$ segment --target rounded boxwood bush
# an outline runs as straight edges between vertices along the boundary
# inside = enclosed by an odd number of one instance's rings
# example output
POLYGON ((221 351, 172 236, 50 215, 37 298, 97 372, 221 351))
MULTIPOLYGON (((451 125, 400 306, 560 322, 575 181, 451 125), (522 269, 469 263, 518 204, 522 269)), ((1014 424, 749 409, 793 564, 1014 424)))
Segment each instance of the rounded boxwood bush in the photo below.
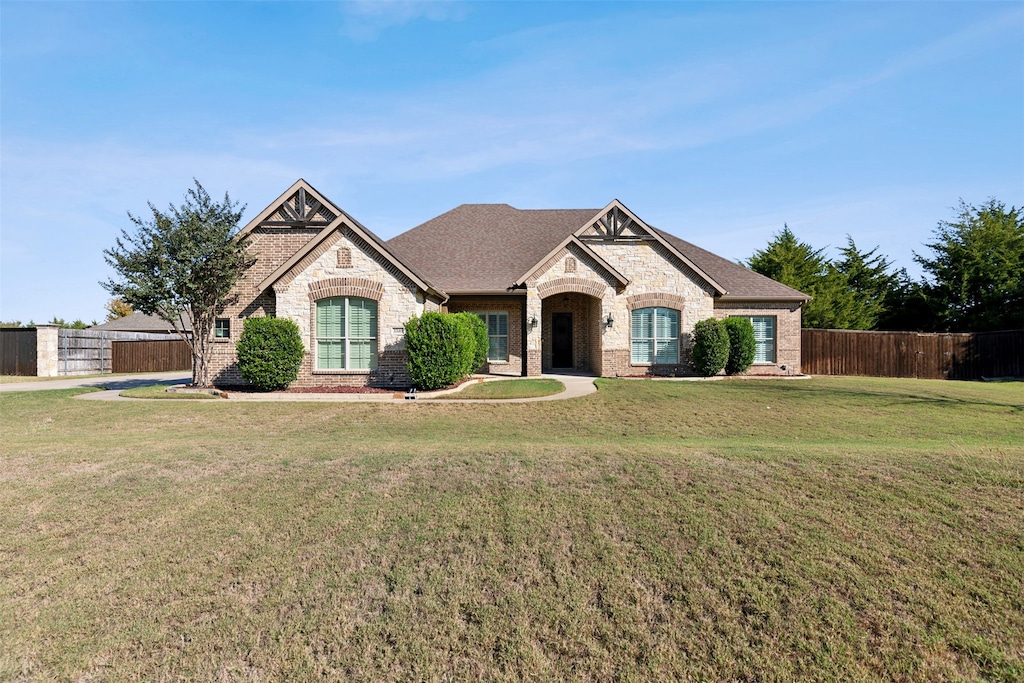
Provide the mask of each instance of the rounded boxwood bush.
POLYGON ((487 325, 479 315, 469 312, 456 314, 463 324, 467 326, 469 334, 474 338, 474 355, 470 369, 467 374, 471 374, 479 370, 487 361, 487 357, 489 349, 489 341, 487 325))
POLYGON ((296 379, 305 351, 298 326, 292 320, 269 317, 253 317, 245 320, 241 336, 236 345, 239 369, 243 378, 258 389, 268 391, 284 389, 296 379))
POLYGON ((694 329, 692 359, 695 370, 700 374, 706 376, 712 376, 717 374, 726 367, 729 356, 729 336, 722 321, 711 318, 697 322, 694 329))
POLYGON ((421 317, 414 317, 405 323, 407 359, 407 367, 414 385, 421 390, 439 389, 452 385, 475 370, 473 363, 476 356, 477 343, 471 328, 462 315, 428 312, 421 317))
POLYGON ((725 368, 726 374, 733 375, 746 372, 752 366, 756 351, 756 343, 754 329, 750 319, 745 317, 730 317, 723 320, 729 339, 729 349, 728 360, 725 368))

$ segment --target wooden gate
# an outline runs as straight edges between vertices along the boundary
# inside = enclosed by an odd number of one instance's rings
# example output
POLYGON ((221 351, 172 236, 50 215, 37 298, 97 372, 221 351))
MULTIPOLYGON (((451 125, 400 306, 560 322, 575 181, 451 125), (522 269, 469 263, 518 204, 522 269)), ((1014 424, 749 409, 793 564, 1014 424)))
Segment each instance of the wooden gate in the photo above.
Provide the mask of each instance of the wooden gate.
POLYGON ((35 328, 1 328, 0 333, 0 375, 36 376, 37 372, 37 333, 35 328))
POLYGON ((192 355, 188 343, 179 339, 174 340, 112 341, 112 373, 162 372, 184 370, 192 370, 192 355))

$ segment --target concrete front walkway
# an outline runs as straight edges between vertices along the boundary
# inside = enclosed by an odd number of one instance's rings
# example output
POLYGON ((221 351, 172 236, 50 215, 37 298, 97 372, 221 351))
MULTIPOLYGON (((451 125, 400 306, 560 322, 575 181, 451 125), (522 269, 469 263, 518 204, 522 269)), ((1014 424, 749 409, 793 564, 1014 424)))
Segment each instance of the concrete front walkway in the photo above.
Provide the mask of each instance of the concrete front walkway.
MULTIPOLYGON (((120 390, 155 384, 175 385, 189 382, 192 375, 180 373, 155 373, 142 375, 98 377, 21 383, 0 386, 4 391, 16 391, 86 387, 107 387, 107 391, 88 393, 75 397, 85 400, 116 401, 169 400, 174 399, 134 399, 120 396, 120 390)), ((411 404, 427 401, 435 397, 454 395, 477 382, 468 382, 456 388, 431 392, 418 392, 416 400, 407 400, 404 393, 290 393, 280 392, 268 393, 228 392, 229 401, 239 402, 395 402, 411 404)), ((574 374, 545 374, 544 378, 556 379, 565 385, 565 390, 558 394, 533 398, 461 400, 457 398, 445 399, 442 403, 513 403, 570 399, 596 392, 593 376, 574 374)), ((479 376, 478 380, 490 382, 521 379, 517 377, 479 376)))

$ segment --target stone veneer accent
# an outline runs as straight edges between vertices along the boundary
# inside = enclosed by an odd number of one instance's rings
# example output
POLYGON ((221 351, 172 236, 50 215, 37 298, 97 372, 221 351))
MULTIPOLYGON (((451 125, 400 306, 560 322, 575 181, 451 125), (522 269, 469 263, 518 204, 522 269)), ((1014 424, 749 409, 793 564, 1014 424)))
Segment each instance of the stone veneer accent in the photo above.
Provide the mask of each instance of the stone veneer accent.
POLYGON ((383 283, 366 278, 352 277, 344 277, 340 278, 330 278, 309 283, 309 299, 314 302, 321 299, 340 296, 349 296, 370 299, 380 302, 383 294, 383 283))
MULTIPOLYGON (((252 315, 263 314, 290 318, 298 325, 307 351, 294 386, 356 386, 409 387, 404 344, 404 324, 411 316, 422 314, 428 304, 419 288, 367 243, 343 225, 295 266, 267 292, 256 293, 255 286, 295 254, 317 231, 298 229, 275 229, 257 228, 249 249, 258 260, 236 288, 240 300, 225 312, 226 316, 243 319, 252 315), (315 343, 315 300, 331 296, 357 296, 378 301, 378 366, 377 370, 323 371, 314 369, 315 343), (343 249, 349 252, 350 266, 338 266, 348 260, 338 252, 343 249)), ((238 372, 234 344, 241 332, 241 324, 231 324, 231 340, 215 345, 212 367, 215 383, 221 385, 245 384, 238 372)))
POLYGON ((571 292, 577 292, 600 298, 604 297, 607 286, 601 283, 578 277, 564 277, 540 283, 537 287, 538 295, 543 299, 559 294, 571 292))
POLYGON ((585 333, 587 350, 574 349, 578 366, 580 356, 586 357, 591 370, 603 376, 635 376, 651 374, 692 375, 689 359, 692 333, 696 321, 714 316, 714 298, 712 289, 687 266, 658 242, 638 241, 589 242, 588 246, 630 282, 619 292, 603 268, 584 253, 571 255, 578 259, 577 272, 571 277, 567 277, 552 267, 571 254, 566 249, 550 259, 528 284, 527 317, 535 312, 542 324, 542 333, 535 343, 537 352, 543 350, 541 363, 534 363, 534 350, 528 341, 528 370, 538 375, 550 366, 550 312, 558 308, 551 297, 570 292, 591 297, 595 303, 587 305, 584 298, 574 306, 574 346, 585 333), (630 349, 630 314, 633 309, 647 306, 663 306, 680 311, 680 363, 671 365, 632 364, 630 349), (543 304, 532 308, 530 296, 534 291, 543 304), (613 321, 611 328, 604 323, 610 315, 613 321))

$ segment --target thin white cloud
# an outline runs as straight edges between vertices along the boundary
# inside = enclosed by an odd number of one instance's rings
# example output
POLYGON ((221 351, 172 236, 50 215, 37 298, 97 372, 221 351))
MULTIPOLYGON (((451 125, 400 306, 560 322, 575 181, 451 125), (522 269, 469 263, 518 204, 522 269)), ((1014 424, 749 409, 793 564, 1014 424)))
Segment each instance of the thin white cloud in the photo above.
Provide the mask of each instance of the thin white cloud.
POLYGON ((356 42, 370 42, 375 40, 387 29, 420 20, 437 21, 461 21, 469 15, 470 8, 466 3, 453 1, 419 0, 353 0, 341 3, 343 22, 340 33, 356 42))

